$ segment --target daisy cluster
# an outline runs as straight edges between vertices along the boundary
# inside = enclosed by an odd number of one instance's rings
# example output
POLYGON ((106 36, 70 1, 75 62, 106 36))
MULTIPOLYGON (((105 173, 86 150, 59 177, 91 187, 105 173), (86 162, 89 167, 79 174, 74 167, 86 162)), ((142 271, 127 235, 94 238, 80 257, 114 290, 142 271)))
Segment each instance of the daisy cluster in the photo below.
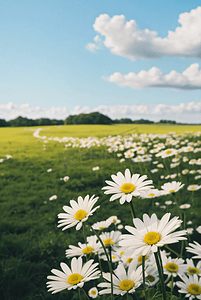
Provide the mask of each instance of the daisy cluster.
MULTIPOLYGON (((131 209, 133 226, 123 226, 120 219, 116 216, 110 216, 104 220, 91 224, 90 217, 101 207, 97 203, 99 198, 95 196, 79 196, 77 200, 70 200, 70 206, 63 206, 64 212, 58 214, 58 227, 64 231, 74 227, 78 231, 83 229, 83 242, 79 241, 77 245, 68 245, 65 254, 68 264, 64 262, 60 263, 61 270, 51 269, 52 275, 48 276, 47 288, 49 292, 55 293, 65 290, 78 290, 78 295, 77 299, 100 298, 106 294, 110 295, 110 299, 119 299, 130 294, 138 297, 147 297, 147 293, 150 288, 155 288, 155 295, 159 297, 161 293, 164 300, 167 293, 172 297, 174 292, 176 297, 179 293, 190 299, 201 299, 201 246, 197 241, 189 242, 189 236, 182 219, 177 216, 171 218, 171 213, 165 213, 160 220, 155 213, 150 216, 144 212, 142 219, 136 217, 136 209, 131 201, 135 198, 140 199, 163 196, 171 194, 175 194, 175 202, 177 194, 185 185, 175 181, 163 184, 159 190, 153 186, 153 181, 148 179, 147 175, 133 174, 126 168, 124 175, 120 172, 111 176, 111 180, 106 180, 107 186, 102 188, 105 194, 110 196, 109 201, 119 200, 121 205, 130 205, 131 209), (179 252, 172 248, 172 244, 178 244, 179 252), (157 288, 159 281, 161 288, 157 288)), ((185 207, 178 208, 178 213, 185 207)), ((173 144, 171 138, 168 143, 173 144)))

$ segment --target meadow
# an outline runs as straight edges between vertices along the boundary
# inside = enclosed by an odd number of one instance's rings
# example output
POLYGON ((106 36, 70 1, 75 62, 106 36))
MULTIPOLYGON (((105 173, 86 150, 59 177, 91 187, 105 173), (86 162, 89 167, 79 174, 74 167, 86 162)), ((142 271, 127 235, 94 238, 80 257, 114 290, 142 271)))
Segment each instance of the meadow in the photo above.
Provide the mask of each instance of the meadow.
MULTIPOLYGON (((0 128, 0 286, 0 299, 11 300, 52 300, 80 299, 77 290, 63 291, 52 295, 46 288, 47 276, 51 274, 51 269, 60 269, 60 262, 67 263, 71 260, 64 255, 70 244, 78 246, 78 242, 84 243, 83 232, 72 227, 63 231, 58 226, 58 214, 63 212, 63 205, 69 206, 71 198, 77 201, 78 196, 94 195, 100 199, 96 203, 100 206, 88 220, 91 225, 97 222, 105 220, 112 216, 117 216, 123 226, 121 232, 126 233, 125 225, 133 226, 131 211, 129 203, 120 204, 118 199, 114 201, 109 201, 111 195, 105 194, 101 187, 106 186, 105 180, 111 180, 111 175, 120 172, 124 174, 127 168, 134 174, 147 175, 152 182, 155 189, 161 190, 161 186, 168 182, 180 182, 185 185, 175 193, 144 198, 133 197, 132 203, 135 209, 136 217, 141 219, 144 213, 150 215, 156 213, 159 220, 167 212, 171 212, 171 217, 178 216, 183 220, 182 229, 188 229, 188 242, 201 241, 201 236, 199 232, 201 208, 200 200, 201 190, 201 125, 184 126, 150 125, 124 124, 120 125, 73 125, 44 127, 33 135, 39 127, 0 128), (165 149, 175 149, 175 154, 164 158, 156 155, 165 149), (187 205, 184 210, 181 205, 187 205)), ((192 258, 191 254, 185 252, 186 244, 179 243, 171 245, 172 251, 181 252, 185 257, 192 258)), ((86 292, 96 284, 92 281, 84 284, 86 292)), ((144 294, 139 289, 138 298, 144 298, 144 294)), ((99 299, 110 299, 108 295, 102 295, 99 299)), ((81 299, 88 298, 83 292, 81 299)), ((173 299, 179 297, 177 290, 173 299)), ((150 294, 149 299, 154 295, 150 294)))

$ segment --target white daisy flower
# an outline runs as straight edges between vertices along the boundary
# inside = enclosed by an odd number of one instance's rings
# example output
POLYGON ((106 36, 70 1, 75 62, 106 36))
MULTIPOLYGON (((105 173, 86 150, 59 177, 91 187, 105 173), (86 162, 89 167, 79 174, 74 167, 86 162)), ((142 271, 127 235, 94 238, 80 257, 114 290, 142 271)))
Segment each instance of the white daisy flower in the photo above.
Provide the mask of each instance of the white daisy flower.
MULTIPOLYGON (((129 266, 127 272, 122 264, 120 264, 114 272, 115 275, 112 275, 113 279, 113 294, 122 295, 122 296, 127 293, 134 293, 137 288, 141 285, 142 281, 142 268, 141 266, 137 267, 137 261, 133 260, 129 266)), ((106 288, 98 292, 100 295, 105 294, 110 294, 111 292, 111 282, 110 273, 103 273, 103 278, 109 282, 105 282, 98 284, 98 287, 104 288, 106 288)))
POLYGON ((120 236, 123 234, 119 231, 113 231, 109 232, 106 232, 101 234, 100 237, 102 240, 106 248, 108 246, 114 247, 117 246, 120 238, 120 236))
POLYGON ((142 191, 140 197, 141 198, 153 198, 157 197, 161 195, 159 190, 157 189, 150 189, 146 191, 142 191))
POLYGON ((201 185, 200 185, 194 184, 196 185, 189 185, 187 188, 187 190, 191 191, 195 191, 200 189, 201 187, 201 185))
POLYGON ((146 279, 146 284, 149 286, 154 286, 159 280, 159 276, 158 271, 155 265, 149 265, 146 269, 147 276, 146 279))
POLYGON ((195 259, 193 258, 198 259, 196 258, 201 259, 201 246, 198 242, 194 241, 194 244, 190 243, 189 244, 190 247, 186 247, 187 252, 189 252, 195 254, 197 255, 192 257, 193 259, 195 259))
POLYGON ((52 169, 51 168, 46 171, 48 172, 52 172, 52 169))
POLYGON ((162 186, 160 187, 164 190, 162 191, 160 192, 164 194, 164 195, 173 193, 178 191, 185 185, 180 182, 173 181, 171 182, 166 183, 162 186))
POLYGON ((177 292, 181 293, 185 293, 186 294, 185 297, 189 297, 190 300, 197 299, 201 299, 201 278, 197 278, 199 277, 195 274, 195 275, 187 277, 186 275, 185 275, 180 278, 184 281, 178 281, 177 280, 176 285, 181 289, 177 292))
POLYGON ((180 258, 174 258, 174 259, 170 257, 166 257, 164 256, 163 262, 163 266, 164 274, 168 275, 168 277, 172 277, 170 276, 176 277, 178 275, 182 276, 187 270, 187 266, 188 265, 184 264, 184 260, 180 258))
POLYGON ((183 204, 178 207, 181 209, 187 209, 191 207, 191 205, 189 204, 183 204))
POLYGON ((98 289, 96 287, 94 287, 92 288, 88 291, 89 298, 90 297, 94 299, 97 298, 98 294, 98 289))
POLYGON ((188 259, 187 257, 186 261, 187 265, 187 271, 188 275, 192 275, 197 274, 199 276, 201 276, 201 261, 198 261, 197 265, 195 267, 194 263, 192 259, 188 259))
POLYGON ((62 213, 58 214, 58 218, 62 219, 58 221, 59 225, 56 227, 66 226, 61 230, 63 230, 67 229, 76 225, 76 230, 79 230, 82 226, 82 222, 86 221, 87 220, 89 216, 93 215, 93 213, 96 209, 100 207, 100 206, 93 208, 94 204, 98 201, 98 197, 94 198, 94 194, 89 200, 89 195, 88 195, 83 199, 80 195, 78 198, 78 203, 74 200, 70 200, 70 203, 71 207, 67 206, 63 206, 63 210, 67 213, 62 213))
POLYGON ((198 226, 196 229, 197 232, 200 233, 201 233, 201 226, 198 226))
POLYGON ((152 214, 151 218, 146 214, 143 215, 143 223, 140 219, 136 218, 133 219, 133 222, 136 228, 129 226, 125 226, 125 229, 132 234, 123 234, 121 237, 121 241, 119 242, 120 246, 124 246, 127 247, 127 250, 133 250, 136 255, 140 254, 145 255, 151 252, 157 252, 158 248, 166 244, 171 244, 187 238, 182 236, 186 234, 186 230, 183 230, 172 233, 175 230, 181 225, 182 221, 177 218, 179 217, 175 217, 169 220, 171 213, 166 213, 160 221, 157 217, 156 214, 152 214))
POLYGON ((174 155, 178 154, 178 150, 177 150, 173 148, 169 148, 169 149, 164 150, 156 154, 156 157, 160 157, 159 156, 163 158, 164 158, 174 155))
POLYGON ((54 195, 49 198, 50 201, 55 200, 57 199, 57 195, 54 195))
POLYGON ((65 253, 67 258, 77 256, 85 256, 88 254, 94 253, 97 254, 101 246, 101 243, 98 241, 97 243, 97 236, 95 235, 96 236, 91 236, 87 237, 87 244, 83 244, 79 242, 78 245, 80 247, 77 247, 73 245, 69 245, 69 248, 71 249, 67 249, 65 253))
POLYGON ((110 197, 110 201, 113 201, 119 198, 120 198, 120 204, 124 204, 125 201, 130 202, 132 199, 132 197, 140 196, 141 192, 148 189, 152 188, 154 186, 148 186, 154 182, 151 180, 143 181, 147 179, 147 175, 144 175, 140 177, 140 174, 134 174, 131 176, 130 170, 126 168, 125 172, 125 176, 120 172, 117 173, 117 175, 112 175, 111 177, 114 181, 115 182, 110 181, 106 181, 106 183, 110 186, 106 186, 101 189, 106 190, 104 193, 107 194, 115 194, 110 197))
POLYGON ((94 230, 102 230, 107 228, 111 225, 112 221, 113 220, 108 219, 104 221, 100 221, 93 224, 92 227, 94 230))
POLYGON ((56 269, 52 269, 51 272, 57 276, 53 276, 51 275, 46 278, 52 281, 47 281, 47 285, 48 291, 52 292, 52 294, 59 292, 66 289, 71 290, 71 289, 75 289, 78 287, 82 288, 85 282, 96 279, 100 277, 100 272, 97 267, 98 263, 93 264, 94 260, 92 259, 87 262, 83 265, 82 264, 82 259, 80 256, 78 259, 74 257, 71 262, 71 269, 69 268, 67 264, 63 263, 60 264, 62 271, 56 269))

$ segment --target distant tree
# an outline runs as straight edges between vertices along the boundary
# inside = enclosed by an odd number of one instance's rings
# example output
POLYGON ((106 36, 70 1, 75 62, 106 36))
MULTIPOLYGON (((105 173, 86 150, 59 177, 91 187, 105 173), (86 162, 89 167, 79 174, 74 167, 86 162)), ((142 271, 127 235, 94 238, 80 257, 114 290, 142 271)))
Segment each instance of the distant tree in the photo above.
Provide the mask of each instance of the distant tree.
POLYGON ((134 123, 132 122, 134 121, 129 118, 123 118, 119 119, 116 119, 112 122, 115 123, 119 123, 126 124, 126 123, 130 124, 134 123))
POLYGON ((111 124, 114 122, 110 118, 98 112, 95 112, 87 114, 71 115, 65 119, 64 124, 68 125, 69 124, 111 124))
POLYGON ((35 126, 36 124, 35 120, 30 119, 19 116, 20 117, 18 117, 15 119, 8 121, 9 125, 13 127, 29 126, 35 126))
POLYGON ((176 121, 168 120, 160 120, 159 123, 172 124, 176 124, 176 121))
POLYGON ((10 126, 6 121, 5 119, 0 119, 0 127, 5 127, 10 126))
POLYGON ((141 120, 134 120, 133 123, 138 124, 152 124, 155 122, 153 121, 152 121, 144 119, 139 119, 141 120))

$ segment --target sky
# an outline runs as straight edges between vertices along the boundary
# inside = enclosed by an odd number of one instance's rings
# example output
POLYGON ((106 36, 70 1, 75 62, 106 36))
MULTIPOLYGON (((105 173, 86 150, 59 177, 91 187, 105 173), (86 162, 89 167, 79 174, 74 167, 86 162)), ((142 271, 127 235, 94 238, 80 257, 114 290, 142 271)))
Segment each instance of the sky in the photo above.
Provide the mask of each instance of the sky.
POLYGON ((128 118, 135 120, 143 118, 157 122, 162 119, 188 123, 201 123, 201 2, 196 0, 171 0, 167 1, 151 0, 103 0, 99 1, 91 0, 70 1, 66 0, 2 0, 0 6, 0 118, 10 120, 20 116, 36 119, 37 118, 64 119, 71 115, 98 111, 113 119, 128 118))

